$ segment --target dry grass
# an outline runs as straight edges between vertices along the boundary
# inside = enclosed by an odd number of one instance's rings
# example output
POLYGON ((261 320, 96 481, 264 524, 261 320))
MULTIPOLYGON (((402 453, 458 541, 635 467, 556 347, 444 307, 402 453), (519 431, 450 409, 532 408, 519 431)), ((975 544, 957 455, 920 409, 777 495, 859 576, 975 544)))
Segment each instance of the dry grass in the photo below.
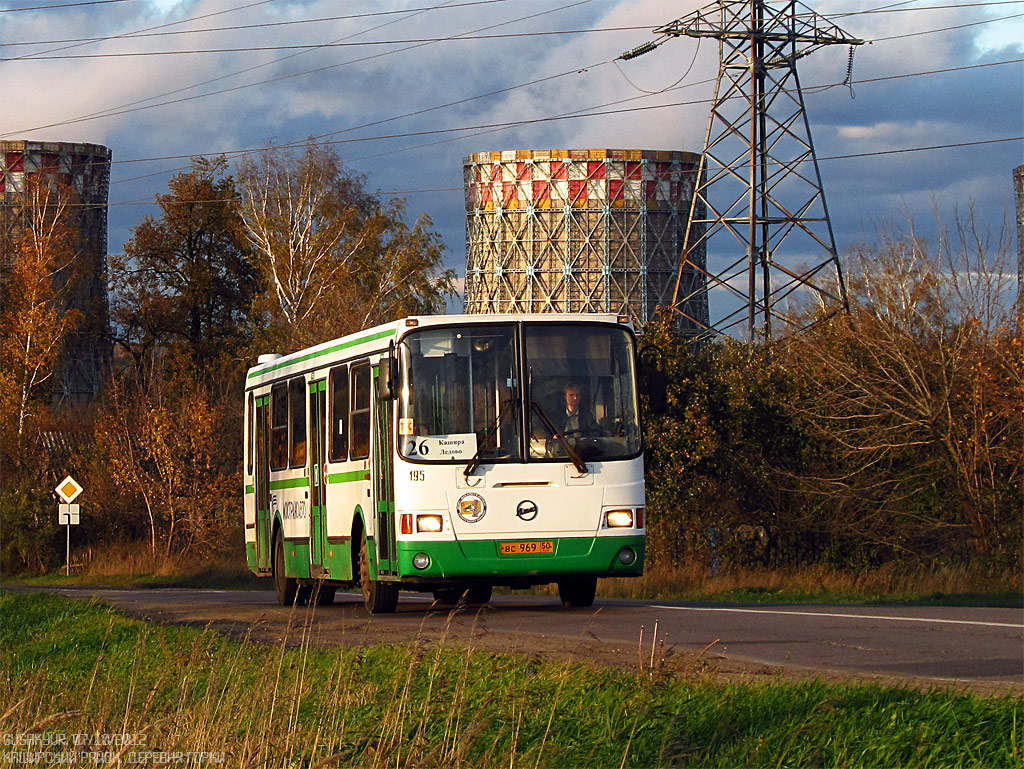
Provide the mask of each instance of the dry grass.
POLYGON ((890 564, 854 572, 820 567, 809 567, 780 570, 733 569, 712 574, 702 565, 649 568, 642 578, 603 580, 598 584, 602 595, 640 599, 667 599, 671 598, 757 600, 759 596, 766 600, 797 600, 864 601, 911 599, 945 596, 1021 593, 1022 586, 1020 574, 957 566, 910 567, 890 564))
MULTIPOLYGON (((674 567, 652 566, 640 579, 600 579, 598 589, 600 596, 647 600, 717 600, 741 602, 787 602, 870 603, 906 601, 1020 606, 1024 597, 1024 579, 1019 572, 950 565, 916 566, 893 564, 854 571, 815 566, 774 570, 731 568, 712 573, 702 563, 674 567)), ((268 589, 269 584, 249 573, 242 546, 210 556, 152 553, 147 542, 119 542, 82 553, 82 563, 72 572, 71 583, 119 585, 268 589)), ((59 573, 31 580, 42 584, 67 583, 62 568, 59 573)), ((537 588, 538 592, 556 594, 556 586, 537 588)))
POLYGON ((185 560, 181 555, 165 553, 163 548, 158 546, 155 554, 148 543, 140 541, 127 541, 109 544, 99 548, 89 548, 79 554, 78 573, 90 576, 156 575, 161 576, 168 576, 176 574, 182 569, 185 560))
POLYGON ((154 553, 146 541, 126 541, 106 544, 101 547, 81 549, 77 554, 73 551, 73 560, 70 576, 66 576, 64 566, 51 573, 39 576, 5 577, 7 582, 25 581, 29 584, 59 585, 68 584, 82 584, 111 586, 247 588, 268 586, 249 571, 242 547, 210 554, 188 553, 166 553, 161 547, 154 553))

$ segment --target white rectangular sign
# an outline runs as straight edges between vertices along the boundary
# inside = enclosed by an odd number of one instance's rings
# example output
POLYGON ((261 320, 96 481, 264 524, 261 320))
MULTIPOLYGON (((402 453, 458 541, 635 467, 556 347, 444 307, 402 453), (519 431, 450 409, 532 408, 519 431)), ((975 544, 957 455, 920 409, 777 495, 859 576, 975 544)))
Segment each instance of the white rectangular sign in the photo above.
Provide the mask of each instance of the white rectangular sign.
POLYGON ((76 525, 80 524, 80 505, 76 504, 71 504, 61 503, 59 506, 59 521, 60 525, 76 525))
POLYGON ((400 438, 405 444, 405 456, 415 459, 434 460, 471 460, 477 450, 477 437, 475 433, 406 437, 400 438))

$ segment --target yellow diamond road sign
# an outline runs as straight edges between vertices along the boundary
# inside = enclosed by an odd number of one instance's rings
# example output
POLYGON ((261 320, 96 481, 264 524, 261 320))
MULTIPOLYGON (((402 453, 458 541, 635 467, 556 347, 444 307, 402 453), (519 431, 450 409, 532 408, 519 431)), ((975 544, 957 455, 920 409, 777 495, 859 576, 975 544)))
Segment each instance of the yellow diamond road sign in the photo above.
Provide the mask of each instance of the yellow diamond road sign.
POLYGON ((55 490, 64 502, 69 503, 73 502, 83 491, 83 487, 72 477, 68 475, 59 483, 55 490))

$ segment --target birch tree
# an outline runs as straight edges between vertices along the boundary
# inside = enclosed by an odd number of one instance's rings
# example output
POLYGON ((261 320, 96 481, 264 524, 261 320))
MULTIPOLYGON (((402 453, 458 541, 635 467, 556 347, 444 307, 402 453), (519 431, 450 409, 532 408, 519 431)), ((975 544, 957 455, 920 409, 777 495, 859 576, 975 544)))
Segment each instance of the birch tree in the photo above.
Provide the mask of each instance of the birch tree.
POLYGON ((290 347, 303 346, 358 329, 364 323, 410 307, 435 309, 444 305, 444 297, 452 292, 452 273, 441 268, 443 247, 437 235, 429 231, 429 220, 422 219, 410 230, 402 220, 405 208, 397 200, 386 203, 364 190, 364 179, 345 170, 333 148, 310 141, 299 156, 289 149, 272 148, 244 159, 239 167, 242 231, 251 249, 253 262, 264 282, 266 294, 256 307, 278 331, 279 340, 290 347))
POLYGON ((0 402, 5 434, 12 440, 13 456, 20 453, 31 421, 45 408, 56 364, 67 336, 81 320, 81 312, 68 308, 68 298, 79 276, 74 266, 78 233, 69 221, 72 191, 41 176, 27 179, 22 224, 9 244, 14 253, 3 255, 11 265, 3 283, 2 310, 0 317, 0 402))

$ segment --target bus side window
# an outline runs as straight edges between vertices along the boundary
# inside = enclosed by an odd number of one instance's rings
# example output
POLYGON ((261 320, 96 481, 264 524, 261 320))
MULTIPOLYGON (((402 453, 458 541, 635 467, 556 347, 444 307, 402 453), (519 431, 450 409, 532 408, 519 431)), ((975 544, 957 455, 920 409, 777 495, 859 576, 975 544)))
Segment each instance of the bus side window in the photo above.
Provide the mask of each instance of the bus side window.
POLYGON ((370 438, 370 370, 368 361, 364 361, 351 366, 351 384, 350 433, 350 445, 351 459, 362 459, 369 456, 370 438))
POLYGON ((333 462, 346 461, 348 453, 348 431, 346 427, 348 416, 349 397, 348 374, 348 367, 343 365, 332 368, 329 375, 330 406, 331 422, 329 453, 329 460, 333 462))
POLYGON ((271 409, 272 413, 271 428, 271 469, 276 470, 286 469, 288 462, 288 384, 282 383, 273 386, 271 392, 271 409))
POLYGON ((290 446, 290 463, 292 467, 303 467, 306 462, 306 414, 305 381, 303 377, 297 377, 289 380, 290 430, 291 437, 290 446))
POLYGON ((254 421, 255 423, 255 415, 254 396, 251 391, 248 395, 247 406, 246 423, 245 448, 247 475, 252 475, 253 471, 254 421))

